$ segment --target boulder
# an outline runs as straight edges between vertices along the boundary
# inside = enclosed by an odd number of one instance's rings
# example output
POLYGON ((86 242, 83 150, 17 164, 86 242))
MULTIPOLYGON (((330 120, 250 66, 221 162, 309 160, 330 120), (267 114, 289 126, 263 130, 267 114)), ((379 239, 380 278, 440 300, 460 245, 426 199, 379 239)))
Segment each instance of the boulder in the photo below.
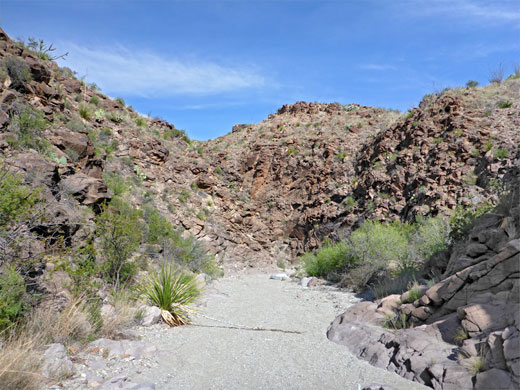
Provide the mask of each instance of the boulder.
POLYGON ((55 187, 59 180, 59 175, 57 166, 38 154, 34 153, 23 153, 18 155, 15 159, 10 161, 10 164, 24 171, 28 180, 37 184, 42 184, 51 188, 55 187))
POLYGON ((42 370, 42 374, 47 378, 58 379, 62 379, 71 375, 74 371, 74 366, 70 359, 68 358, 66 350, 63 344, 49 344, 43 355, 42 370))
POLYGON ((142 306, 141 309, 143 312, 143 316, 141 321, 140 324, 147 327, 155 324, 161 321, 161 309, 155 306, 142 306))
POLYGON ((82 159, 88 156, 93 155, 94 149, 87 135, 71 131, 65 128, 58 128, 50 131, 47 137, 48 140, 62 150, 69 150, 76 154, 78 159, 82 159))
POLYGON ((61 185, 64 190, 70 193, 83 204, 88 205, 95 205, 107 200, 110 198, 107 191, 107 187, 103 180, 91 177, 80 172, 65 178, 61 181, 61 185))
POLYGON ((476 375, 476 381, 474 389, 477 390, 511 390, 515 388, 510 374, 506 371, 495 368, 487 371, 481 372, 476 375))

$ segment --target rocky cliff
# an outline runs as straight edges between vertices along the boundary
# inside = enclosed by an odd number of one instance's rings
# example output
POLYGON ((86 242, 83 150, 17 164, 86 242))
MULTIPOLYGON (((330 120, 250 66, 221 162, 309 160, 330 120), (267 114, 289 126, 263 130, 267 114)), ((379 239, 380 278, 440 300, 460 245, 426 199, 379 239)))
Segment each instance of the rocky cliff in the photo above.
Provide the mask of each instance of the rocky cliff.
POLYGON ((38 170, 53 194, 59 188, 70 188, 72 206, 67 209, 72 213, 81 205, 96 205, 110 197, 113 188, 105 187, 122 177, 138 183, 132 192, 134 204, 141 205, 151 198, 166 217, 205 243, 227 270, 239 270, 292 262, 298 254, 318 246, 324 236, 341 234, 365 218, 411 220, 417 214, 449 214, 458 204, 465 205, 496 199, 495 191, 510 168, 519 164, 519 79, 478 89, 461 88, 426 97, 419 107, 405 114, 390 110, 356 105, 325 104, 301 102, 284 106, 259 124, 235 125, 231 133, 207 142, 189 141, 182 132, 164 121, 139 115, 121 101, 112 99, 74 77, 71 71, 41 58, 34 52, 11 40, 2 31, 0 38, 0 57, 16 62, 20 73, 29 72, 28 78, 6 74, 0 87, 1 148, 4 160, 26 172, 38 170), (24 137, 14 124, 25 106, 35 109, 49 122, 34 137, 50 144, 44 153, 33 144, 22 147, 12 140, 24 137))

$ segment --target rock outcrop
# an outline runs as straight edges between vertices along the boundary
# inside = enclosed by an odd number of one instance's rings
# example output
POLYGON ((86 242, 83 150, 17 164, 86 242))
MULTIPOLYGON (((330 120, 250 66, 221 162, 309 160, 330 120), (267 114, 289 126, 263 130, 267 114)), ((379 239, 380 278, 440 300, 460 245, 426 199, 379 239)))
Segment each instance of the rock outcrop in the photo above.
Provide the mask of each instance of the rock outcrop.
POLYGON ((446 269, 439 282, 429 287, 425 286, 419 289, 419 298, 410 303, 410 292, 397 296, 389 297, 378 303, 366 302, 356 305, 334 320, 328 331, 328 339, 347 346, 356 356, 369 361, 372 365, 396 372, 405 377, 436 389, 480 389, 492 390, 515 389, 520 385, 520 188, 517 181, 512 193, 501 204, 498 208, 478 219, 465 244, 454 247, 446 269), (390 323, 398 324, 399 330, 391 331, 381 327, 390 323), (389 306, 388 301, 395 303, 389 306))

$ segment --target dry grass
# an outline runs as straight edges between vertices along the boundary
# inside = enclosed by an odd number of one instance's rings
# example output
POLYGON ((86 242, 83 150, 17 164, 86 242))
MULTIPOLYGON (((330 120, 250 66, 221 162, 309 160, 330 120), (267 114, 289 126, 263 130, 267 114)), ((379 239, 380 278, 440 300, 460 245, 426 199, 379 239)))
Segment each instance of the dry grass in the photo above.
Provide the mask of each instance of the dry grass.
POLYGON ((26 390, 41 389, 43 380, 45 380, 40 371, 44 345, 50 343, 62 343, 66 345, 78 340, 85 340, 91 331, 88 322, 84 304, 79 297, 73 301, 59 315, 55 312, 41 308, 35 310, 29 318, 28 322, 16 332, 12 329, 10 335, 4 334, 4 340, 0 340, 0 390, 26 390))
POLYGON ((117 336, 118 332, 133 323, 136 317, 137 310, 131 301, 122 299, 118 299, 114 304, 115 310, 113 313, 103 318, 103 323, 101 329, 101 333, 104 337, 113 338, 117 336))
POLYGON ((38 335, 43 343, 60 343, 68 345, 77 340, 86 340, 92 330, 88 320, 87 309, 82 297, 78 297, 73 300, 62 312, 58 314, 50 310, 40 309, 36 309, 23 331, 29 334, 38 335))
POLYGON ((37 350, 40 343, 37 336, 31 336, 24 334, 17 337, 9 337, 0 348, 0 390, 10 390, 14 389, 25 390, 31 390, 41 388, 41 382, 44 377, 40 374, 41 356, 41 352, 37 350))

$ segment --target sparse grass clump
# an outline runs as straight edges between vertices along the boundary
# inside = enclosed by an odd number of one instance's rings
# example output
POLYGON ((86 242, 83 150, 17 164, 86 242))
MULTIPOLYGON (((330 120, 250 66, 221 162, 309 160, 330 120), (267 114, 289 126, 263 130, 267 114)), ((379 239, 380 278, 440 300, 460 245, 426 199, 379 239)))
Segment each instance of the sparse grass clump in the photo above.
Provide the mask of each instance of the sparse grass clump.
POLYGON ((136 118, 135 122, 138 127, 146 127, 147 124, 146 119, 142 117, 137 117, 139 118, 136 118))
POLYGON ((510 108, 512 105, 512 101, 502 100, 497 103, 498 108, 503 109, 510 108))
POLYGON ((91 106, 87 104, 83 103, 82 102, 79 106, 78 112, 81 118, 82 118, 85 120, 89 120, 92 118, 93 114, 93 112, 91 106))
POLYGON ((503 148, 496 148, 493 153, 496 158, 500 160, 504 159, 505 158, 509 155, 509 151, 507 149, 503 148))

